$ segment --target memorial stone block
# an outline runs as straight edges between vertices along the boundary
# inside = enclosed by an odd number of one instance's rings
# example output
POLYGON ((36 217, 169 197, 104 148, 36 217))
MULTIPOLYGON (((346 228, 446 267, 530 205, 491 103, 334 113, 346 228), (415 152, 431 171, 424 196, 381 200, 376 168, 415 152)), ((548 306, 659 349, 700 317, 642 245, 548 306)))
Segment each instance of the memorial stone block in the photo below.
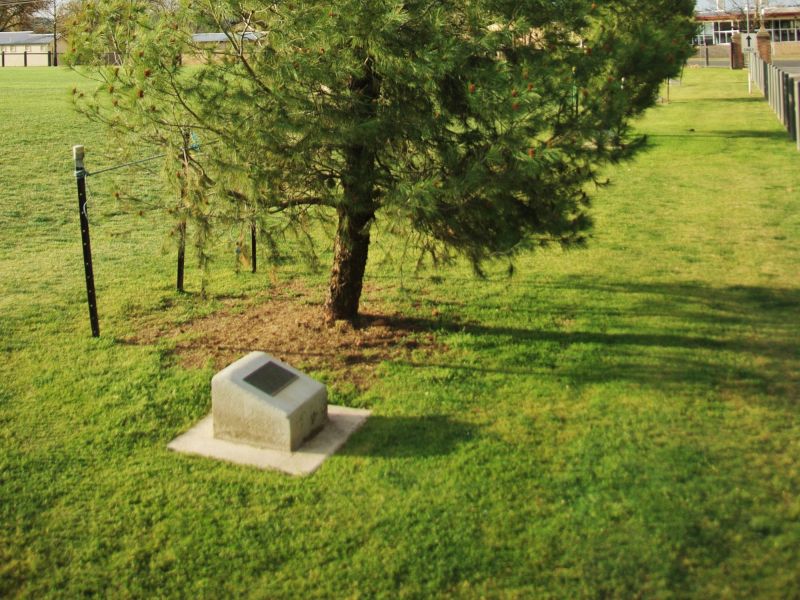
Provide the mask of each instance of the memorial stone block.
POLYGON ((252 352, 216 374, 212 380, 212 412, 215 438, 252 445, 258 447, 293 452, 323 428, 328 420, 326 387, 303 373, 263 352, 252 352))

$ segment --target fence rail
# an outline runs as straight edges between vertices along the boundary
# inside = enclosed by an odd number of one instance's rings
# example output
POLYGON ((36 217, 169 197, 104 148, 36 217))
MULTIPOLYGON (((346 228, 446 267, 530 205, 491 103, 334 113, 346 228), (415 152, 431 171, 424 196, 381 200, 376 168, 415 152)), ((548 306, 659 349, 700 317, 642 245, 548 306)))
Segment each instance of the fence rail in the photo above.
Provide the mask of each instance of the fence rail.
POLYGON ((57 60, 63 53, 59 52, 57 57, 52 51, 44 52, 6 52, 4 50, 0 52, 0 67, 47 67, 57 65, 57 60))
POLYGON ((766 62, 754 54, 750 60, 749 75, 750 79, 760 90, 780 121, 784 126, 792 139, 796 141, 799 151, 800 147, 800 72, 791 72, 766 62))
POLYGON ((744 68, 745 67, 749 52, 742 53, 741 48, 732 44, 708 46, 703 45, 695 47, 695 54, 687 60, 687 64, 692 67, 706 67, 736 69, 744 68))
MULTIPOLYGON (((0 67, 47 67, 59 65, 66 53, 60 51, 56 56, 52 51, 44 52, 12 52, 0 51, 0 67)), ((122 56, 116 53, 107 53, 101 56, 101 60, 107 65, 118 65, 122 64, 122 56)), ((77 64, 85 64, 83 63, 74 63, 77 64)))

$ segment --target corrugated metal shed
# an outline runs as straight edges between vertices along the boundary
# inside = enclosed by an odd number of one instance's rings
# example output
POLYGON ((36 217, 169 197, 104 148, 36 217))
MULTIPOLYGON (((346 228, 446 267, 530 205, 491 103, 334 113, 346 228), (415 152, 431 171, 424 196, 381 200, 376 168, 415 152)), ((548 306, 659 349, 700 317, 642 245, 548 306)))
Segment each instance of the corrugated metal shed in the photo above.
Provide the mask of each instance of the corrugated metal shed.
MULTIPOLYGON (((198 43, 223 43, 228 42, 228 36, 224 33, 215 33, 212 32, 208 33, 197 33, 192 35, 193 42, 198 43)), ((256 41, 261 35, 254 32, 247 32, 243 34, 239 33, 233 34, 237 40, 242 38, 249 41, 256 41)))
MULTIPOLYGON (((36 34, 30 31, 23 32, 0 32, 0 45, 4 46, 11 45, 20 45, 51 44, 53 40, 53 34, 36 34)), ((208 32, 210 33, 197 33, 192 35, 193 42, 198 43, 224 43, 229 40, 225 33, 208 32)), ((243 34, 235 33, 236 38, 251 41, 257 40, 261 35, 254 32, 247 32, 243 34)))
POLYGON ((0 32, 0 46, 36 45, 53 44, 53 34, 36 34, 30 31, 24 32, 0 32))

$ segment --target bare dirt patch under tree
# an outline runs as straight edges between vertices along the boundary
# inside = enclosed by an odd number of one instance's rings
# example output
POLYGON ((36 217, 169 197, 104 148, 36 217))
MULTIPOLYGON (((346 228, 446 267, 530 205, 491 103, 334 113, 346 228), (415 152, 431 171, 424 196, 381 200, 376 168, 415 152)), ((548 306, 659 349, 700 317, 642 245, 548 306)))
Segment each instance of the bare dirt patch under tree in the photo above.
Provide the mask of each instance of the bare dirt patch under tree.
POLYGON ((243 311, 234 304, 211 315, 176 326, 170 330, 145 328, 127 341, 139 344, 149 344, 165 338, 175 340, 174 352, 180 364, 188 368, 202 368, 209 365, 215 369, 220 369, 253 350, 265 351, 294 366, 307 370, 330 372, 337 381, 346 381, 363 390, 373 382, 375 368, 383 361, 408 356, 415 350, 429 352, 443 349, 437 345, 430 321, 405 317, 399 313, 390 311, 373 299, 380 290, 370 288, 364 311, 355 323, 347 321, 327 322, 323 312, 323 300, 297 284, 270 290, 243 311))

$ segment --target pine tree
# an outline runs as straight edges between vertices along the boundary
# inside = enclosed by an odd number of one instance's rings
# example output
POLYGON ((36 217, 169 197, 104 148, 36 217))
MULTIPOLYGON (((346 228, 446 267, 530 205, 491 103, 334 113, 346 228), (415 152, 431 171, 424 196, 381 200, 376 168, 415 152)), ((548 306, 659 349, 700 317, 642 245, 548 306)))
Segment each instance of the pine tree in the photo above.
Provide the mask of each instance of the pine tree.
POLYGON ((336 233, 326 312, 331 319, 354 319, 357 315, 373 224, 377 219, 413 230, 420 245, 435 255, 458 252, 479 268, 486 261, 550 243, 583 244, 590 226, 588 187, 602 165, 631 156, 642 143, 630 133, 630 121, 655 102, 661 82, 677 74, 691 51, 693 0, 652 0, 645 4, 632 0, 401 0, 186 1, 167 14, 143 0, 87 1, 83 20, 72 36, 76 60, 98 65, 92 72, 102 81, 99 91, 80 99, 84 110, 118 130, 172 147, 176 157, 187 130, 220 141, 212 159, 196 163, 197 181, 221 212, 281 216, 288 224, 335 217, 336 233), (203 50, 190 36, 194 29, 225 32, 228 42, 203 50), (202 56, 202 66, 183 68, 180 57, 202 56), (111 67, 99 65, 111 52, 119 64, 111 67))

